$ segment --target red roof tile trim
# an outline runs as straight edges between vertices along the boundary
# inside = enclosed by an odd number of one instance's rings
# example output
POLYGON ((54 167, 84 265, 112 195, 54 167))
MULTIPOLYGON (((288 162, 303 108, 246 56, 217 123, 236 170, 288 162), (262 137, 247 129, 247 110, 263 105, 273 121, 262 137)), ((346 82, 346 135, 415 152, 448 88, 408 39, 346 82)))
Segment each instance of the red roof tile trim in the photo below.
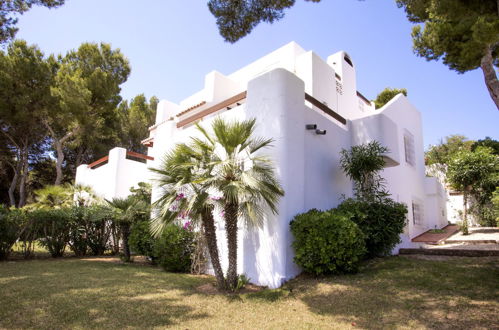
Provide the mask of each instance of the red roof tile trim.
POLYGON ((203 101, 186 109, 176 115, 178 117, 179 117, 197 108, 202 106, 202 105, 206 104, 206 101, 203 101))

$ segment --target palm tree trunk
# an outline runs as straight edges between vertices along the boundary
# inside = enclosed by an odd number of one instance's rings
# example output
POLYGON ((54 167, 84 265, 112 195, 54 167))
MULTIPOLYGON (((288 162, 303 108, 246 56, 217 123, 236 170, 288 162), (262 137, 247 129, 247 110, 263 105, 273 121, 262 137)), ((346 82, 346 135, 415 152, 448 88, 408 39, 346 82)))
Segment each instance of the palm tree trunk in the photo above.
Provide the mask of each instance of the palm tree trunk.
POLYGON ((227 273, 227 284, 230 289, 234 290, 237 286, 238 277, 237 270, 237 249, 238 245, 237 238, 238 231, 237 222, 238 205, 235 203, 227 203, 224 210, 225 214, 224 213, 226 228, 226 232, 228 248, 228 259, 229 263, 227 273))
POLYGON ((132 261, 131 260, 131 256, 129 243, 130 229, 130 224, 128 223, 122 223, 121 226, 122 239, 122 243, 123 261, 128 262, 132 261))
POLYGON ((211 262, 214 269, 215 274, 217 282, 218 289, 226 289, 226 284, 223 272, 220 261, 218 250, 216 233, 212 211, 211 209, 205 209, 202 215, 202 222, 207 244, 211 262))

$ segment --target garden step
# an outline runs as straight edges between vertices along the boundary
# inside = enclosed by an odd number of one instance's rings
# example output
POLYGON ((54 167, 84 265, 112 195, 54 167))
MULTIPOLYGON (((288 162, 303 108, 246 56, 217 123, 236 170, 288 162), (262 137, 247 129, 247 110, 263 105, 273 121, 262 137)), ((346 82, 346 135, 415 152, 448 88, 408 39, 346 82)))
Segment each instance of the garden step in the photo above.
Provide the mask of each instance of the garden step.
POLYGON ((441 229, 445 232, 441 233, 433 233, 429 230, 419 235, 412 239, 412 242, 431 244, 437 245, 445 243, 445 240, 454 234, 459 231, 459 226, 455 225, 450 225, 450 224, 441 229))

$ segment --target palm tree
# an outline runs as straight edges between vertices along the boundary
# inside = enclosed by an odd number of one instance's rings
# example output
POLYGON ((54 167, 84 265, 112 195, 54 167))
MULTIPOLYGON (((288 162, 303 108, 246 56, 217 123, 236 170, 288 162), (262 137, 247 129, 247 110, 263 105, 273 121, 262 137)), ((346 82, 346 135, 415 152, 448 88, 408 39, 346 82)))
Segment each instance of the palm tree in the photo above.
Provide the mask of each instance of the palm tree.
POLYGON ((270 146, 273 139, 253 138, 256 119, 229 122, 217 117, 212 123, 213 137, 202 128, 198 127, 213 150, 211 154, 211 165, 213 169, 208 183, 211 188, 219 192, 223 196, 222 201, 224 209, 224 215, 228 248, 228 254, 229 264, 227 272, 227 284, 230 289, 235 290, 238 281, 237 266, 237 246, 238 220, 241 216, 247 226, 261 226, 264 218, 264 211, 266 206, 272 213, 277 214, 277 203, 284 192, 275 176, 274 169, 269 158, 257 154, 261 149, 270 146))
POLYGON ((99 198, 91 186, 86 185, 82 184, 76 184, 72 185, 71 184, 64 186, 70 191, 76 205, 81 207, 82 206, 88 206, 94 203, 100 202, 99 198))
POLYGON ((126 263, 131 261, 131 256, 129 242, 129 238, 130 234, 131 226, 140 213, 147 209, 147 206, 143 205, 143 202, 139 200, 132 195, 131 195, 126 198, 113 198, 111 201, 107 200, 106 201, 111 208, 112 208, 114 220, 118 223, 120 230, 122 247, 123 259, 126 263))
POLYGON ((35 198, 36 202, 30 206, 31 208, 42 209, 57 209, 62 208, 69 207, 73 205, 73 197, 71 191, 67 185, 63 186, 59 185, 47 185, 42 188, 35 191, 35 198))
POLYGON ((217 281, 217 286, 221 289, 226 289, 226 281, 221 267, 217 243, 217 239, 213 211, 217 201, 210 196, 209 189, 206 183, 211 171, 210 160, 210 149, 208 145, 196 140, 189 145, 185 144, 179 144, 163 158, 161 166, 153 170, 157 175, 157 184, 162 190, 160 197, 154 204, 159 213, 153 219, 151 228, 154 235, 159 235, 168 223, 172 223, 180 217, 187 217, 196 224, 200 222, 207 242, 208 251, 217 281))
POLYGON ((255 128, 255 120, 227 122, 217 117, 212 124, 213 134, 208 133, 202 126, 197 125, 198 130, 205 139, 193 138, 190 144, 178 144, 174 150, 166 155, 161 170, 155 170, 159 175, 159 185, 164 189, 161 197, 157 203, 161 211, 156 224, 157 231, 165 222, 164 218, 172 221, 180 215, 189 212, 189 216, 202 221, 212 262, 219 287, 227 287, 233 290, 237 285, 237 247, 238 219, 243 218, 247 226, 262 226, 264 207, 267 206, 273 213, 277 213, 277 202, 284 193, 275 176, 273 166, 268 158, 257 155, 258 150, 270 146, 272 139, 252 138, 255 128), (216 232, 214 227, 213 210, 220 205, 223 209, 227 237, 229 266, 227 272, 227 281, 225 281, 220 265, 216 243, 216 232))

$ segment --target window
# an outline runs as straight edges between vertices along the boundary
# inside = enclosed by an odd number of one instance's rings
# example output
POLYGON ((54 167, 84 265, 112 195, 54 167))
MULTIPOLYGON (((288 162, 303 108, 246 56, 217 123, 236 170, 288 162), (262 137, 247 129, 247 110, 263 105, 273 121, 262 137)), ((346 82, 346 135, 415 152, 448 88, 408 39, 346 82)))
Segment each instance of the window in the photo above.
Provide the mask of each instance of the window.
POLYGON ((415 166, 415 156, 414 141, 414 137, 409 131, 405 131, 404 136, 405 159, 407 163, 413 166, 415 166))
POLYGON ((423 218, 424 212, 422 204, 418 201, 414 200, 412 202, 412 206, 413 224, 416 225, 422 225, 423 223, 423 218))

